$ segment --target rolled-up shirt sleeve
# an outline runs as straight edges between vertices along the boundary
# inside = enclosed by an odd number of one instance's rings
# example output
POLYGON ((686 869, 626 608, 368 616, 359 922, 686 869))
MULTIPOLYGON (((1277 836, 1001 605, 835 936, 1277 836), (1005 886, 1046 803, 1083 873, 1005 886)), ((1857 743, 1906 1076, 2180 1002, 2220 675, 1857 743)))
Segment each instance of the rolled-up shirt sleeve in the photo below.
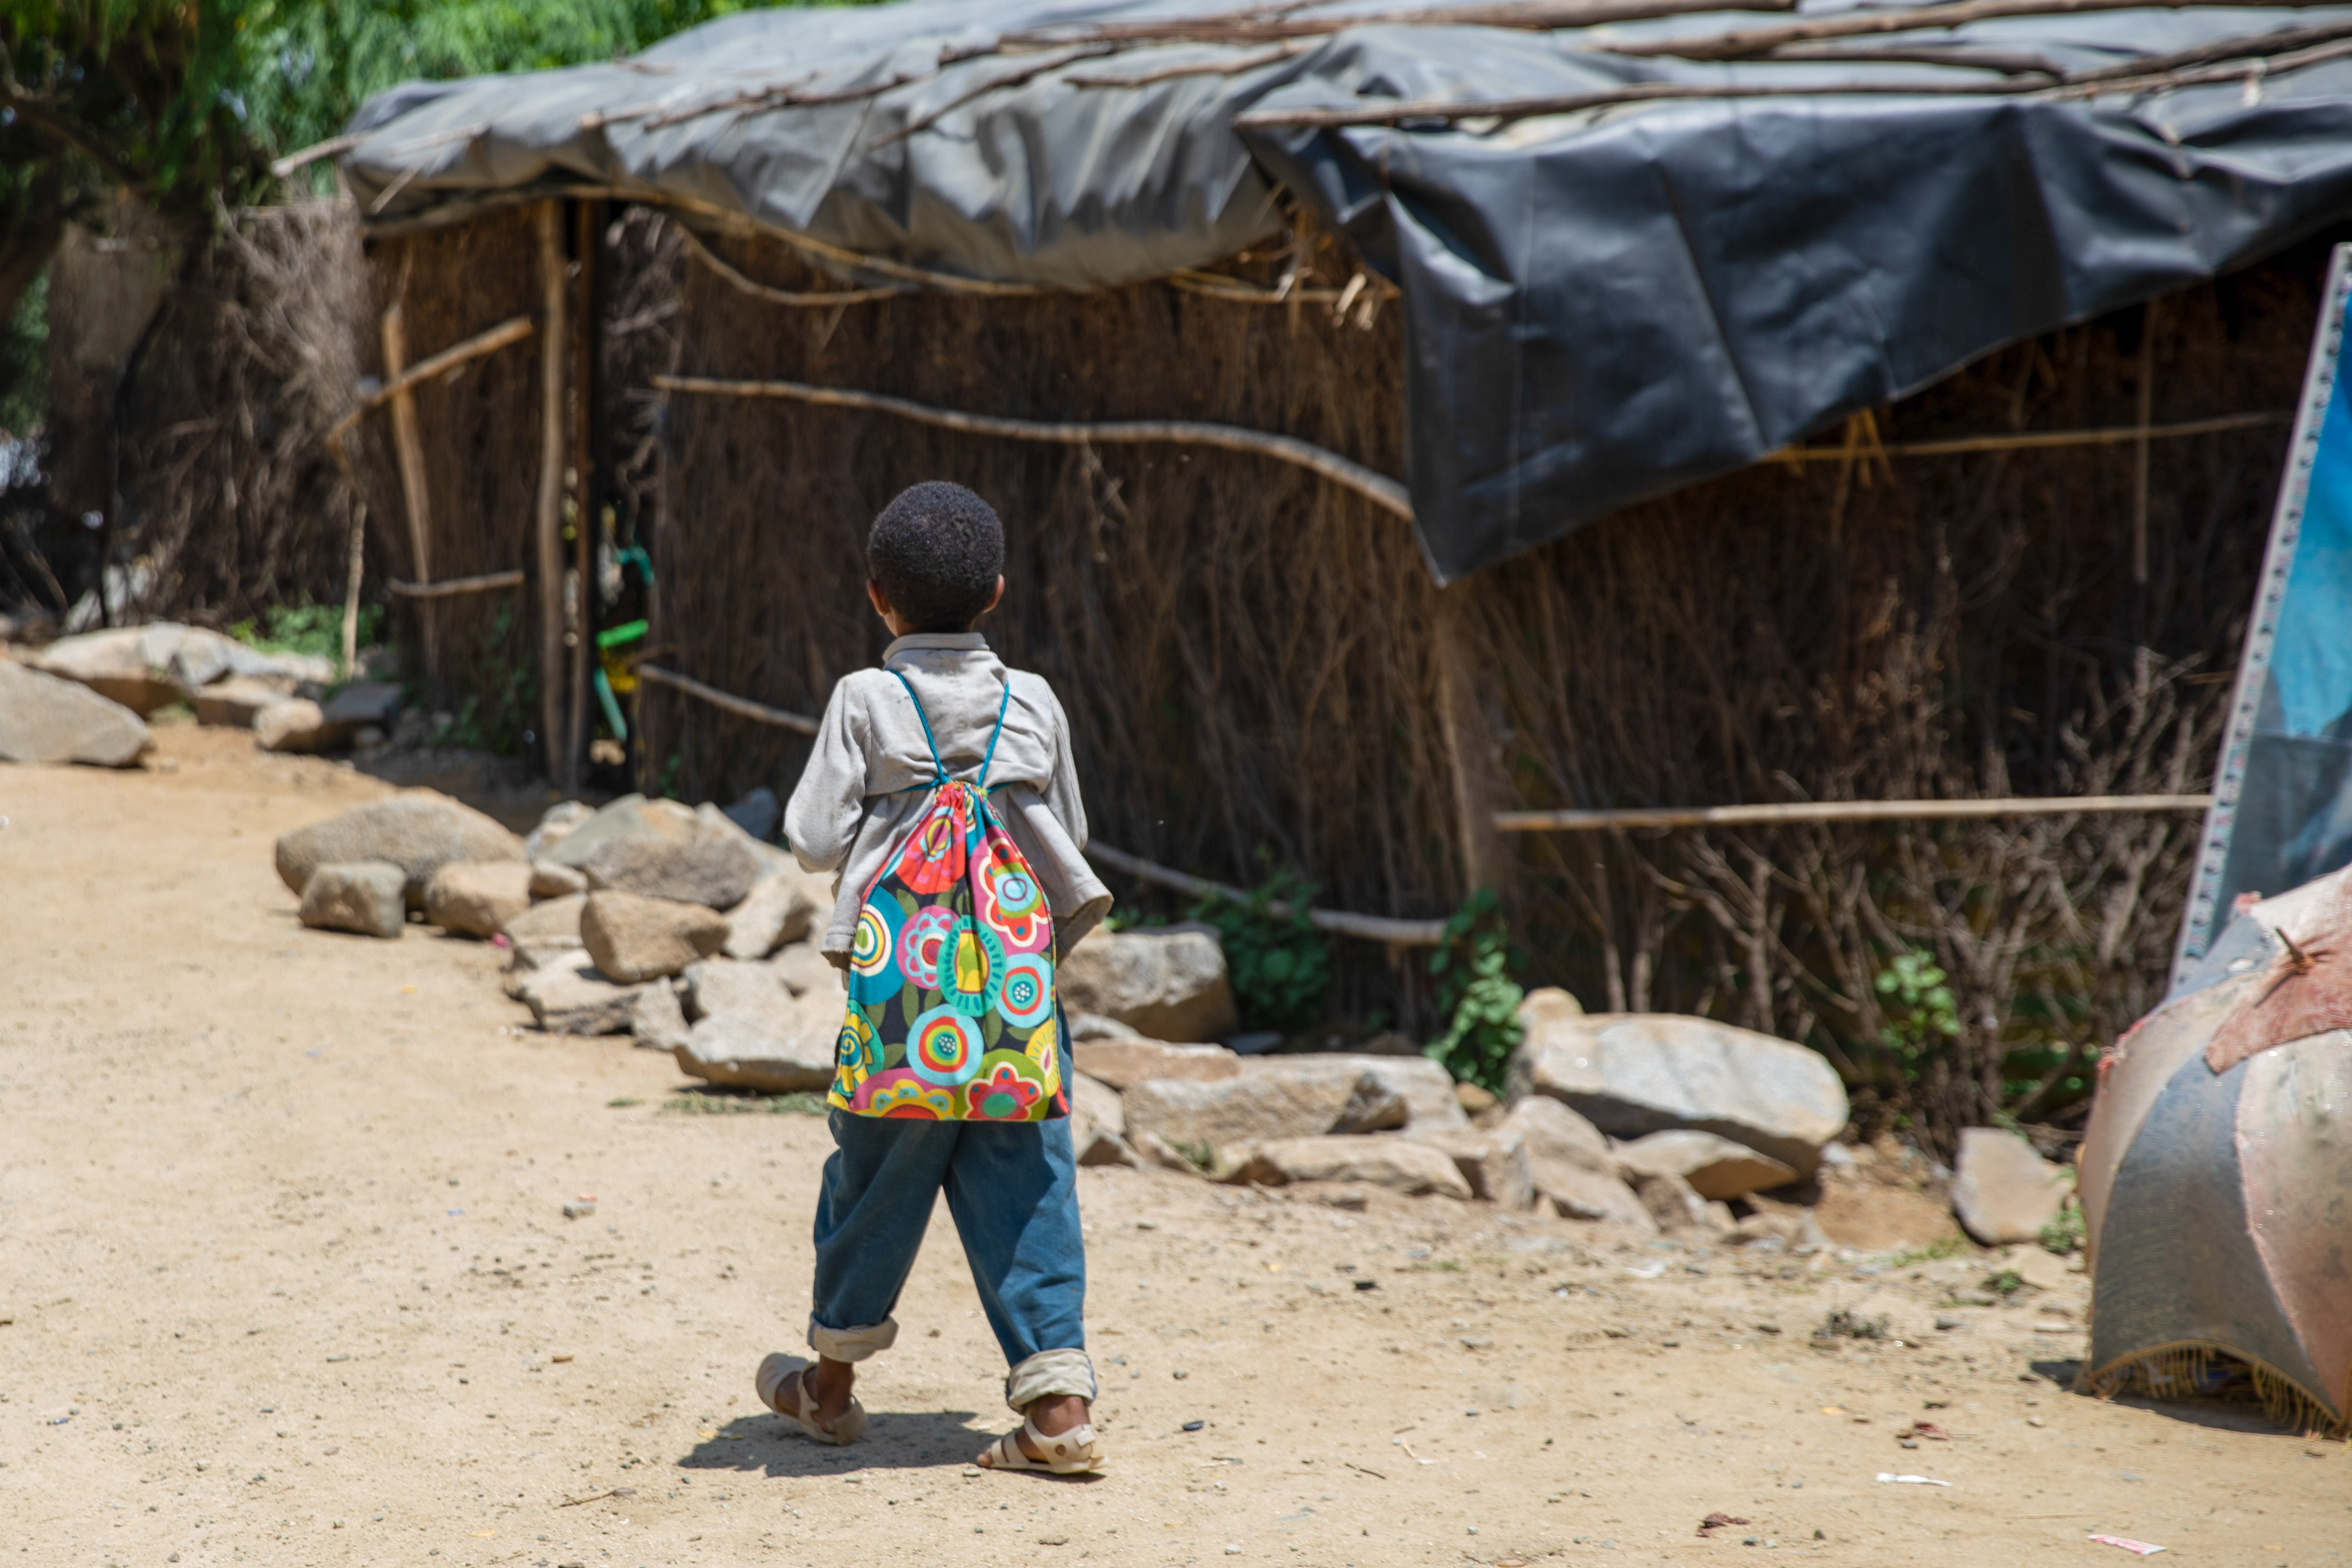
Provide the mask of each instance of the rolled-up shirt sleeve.
POLYGON ((813 874, 839 870, 848 857, 864 818, 866 784, 863 704, 856 699, 853 682, 837 682, 821 721, 814 750, 787 805, 784 823, 788 844, 803 868, 813 874))

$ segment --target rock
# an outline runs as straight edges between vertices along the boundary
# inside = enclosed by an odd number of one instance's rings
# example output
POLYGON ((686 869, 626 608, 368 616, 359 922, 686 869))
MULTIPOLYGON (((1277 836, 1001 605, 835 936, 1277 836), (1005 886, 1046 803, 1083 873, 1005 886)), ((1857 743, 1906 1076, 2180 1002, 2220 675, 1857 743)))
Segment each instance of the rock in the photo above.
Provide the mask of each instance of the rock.
POLYGON ((1513 1105, 1501 1125, 1519 1130, 1528 1140, 1530 1160, 1538 1166, 1558 1164, 1618 1179, 1620 1173, 1618 1163, 1604 1135, 1588 1121, 1559 1101, 1534 1095, 1513 1105))
POLYGON ((197 720, 203 725, 250 729, 261 710, 289 700, 289 693, 275 682, 250 677, 234 677, 198 689, 192 700, 197 720))
POLYGON ((1848 1115, 1846 1096, 1832 1068, 1819 1054, 1797 1045, 1706 1019, 1664 1015, 1580 1015, 1563 992, 1538 992, 1519 1011, 1525 1037, 1511 1059, 1512 1099, 1532 1092, 1560 1100, 1612 1137, 1629 1140, 1676 1127, 1714 1132, 1775 1158, 1803 1177, 1819 1164, 1819 1151, 1843 1128, 1848 1115))
POLYGON ((1213 1081, 1150 1079, 1136 1082, 1125 1090, 1124 1122, 1132 1132, 1150 1131, 1179 1150, 1203 1146, 1221 1151, 1246 1143, 1339 1133, 1367 1132, 1405 1124, 1406 1104, 1395 1089, 1350 1058, 1278 1058, 1259 1061, 1245 1074, 1213 1081))
POLYGON ((692 963, 683 971, 685 1015, 691 1023, 722 1014, 747 1018, 766 1028, 782 1028, 794 1011, 796 995, 775 968, 768 964, 712 958, 692 963))
POLYGON ((576 869, 548 861, 534 861, 530 863, 530 895, 535 900, 556 899, 586 892, 587 885, 585 875, 576 869))
POLYGON ((50 764, 72 763, 117 767, 131 765, 153 747, 152 735, 137 712, 82 685, 0 659, 0 762, 50 764))
POLYGON ((676 991, 667 984, 653 984, 639 990, 631 1002, 630 1031, 639 1047, 673 1051, 688 1038, 688 1026, 676 991))
POLYGON ((1796 1179, 1795 1173, 1783 1163, 1717 1134, 1689 1130, 1674 1130, 1652 1134, 1620 1146, 1615 1152, 1621 1164, 1630 1175, 1669 1174, 1685 1178, 1703 1199, 1724 1200, 1784 1185, 1796 1179))
POLYGON ((1076 1163, 1081 1165, 1118 1164, 1133 1166, 1140 1163, 1126 1142, 1122 1100, 1118 1091, 1080 1071, 1073 1075, 1071 1103, 1071 1132, 1076 1163))
POLYGON ((402 935, 407 911, 404 893, 407 875, 399 865, 380 859, 348 862, 331 862, 316 868, 303 891, 299 917, 302 925, 314 929, 346 931, 394 940, 402 935))
POLYGON ((1530 1175, 1540 1198, 1549 1201, 1556 1214, 1572 1219, 1622 1225, 1644 1233, 1654 1233, 1659 1226, 1636 1194, 1613 1173, 1604 1173, 1576 1165, 1556 1163, 1543 1164, 1530 1160, 1530 1175))
POLYGON ((279 837, 276 847, 276 869, 290 889, 300 890, 318 864, 368 858, 387 860, 404 866, 407 876, 406 898, 412 910, 422 910, 425 889, 434 872, 451 862, 520 860, 520 844, 515 836, 487 816, 431 790, 413 790, 363 805, 279 837))
POLYGON ((1516 1212, 1535 1206, 1537 1200, 1525 1134, 1507 1126, 1490 1129, 1436 1127, 1415 1128, 1409 1125, 1402 1136, 1442 1151, 1453 1159, 1474 1195, 1516 1212))
POLYGON ((1369 1071, 1400 1096, 1406 1104, 1409 1122, 1415 1127, 1467 1127, 1467 1119, 1454 1093, 1454 1080, 1442 1066, 1422 1056, 1404 1058, 1332 1053, 1311 1053, 1252 1062, 1247 1070, 1264 1070, 1280 1064, 1346 1063, 1369 1071))
POLYGON ((1069 1038, 1074 1041, 1095 1039, 1142 1039, 1140 1032, 1130 1026, 1118 1020, 1093 1014, 1073 1014, 1066 1017, 1069 1038))
POLYGON ((168 671, 171 658, 187 627, 174 623, 158 623, 152 626, 114 628, 65 637, 27 657, 26 662, 35 669, 80 684, 142 717, 185 695, 168 671))
MULTIPOLYGON (((761 877, 762 868, 746 838, 732 831, 698 828, 686 838, 647 837, 618 838, 597 847, 578 867, 586 874, 592 890, 609 889, 721 910, 740 905, 761 877)), ((559 856, 573 842, 569 838, 553 852, 559 856)))
POLYGON ((1244 1069, 1242 1059, 1224 1047, 1213 1045, 1170 1044, 1134 1037, 1080 1037, 1071 1047, 1076 1068, 1120 1092, 1148 1079, 1161 1079, 1207 1082, 1239 1077, 1244 1069))
POLYGON ((583 819, 568 813, 561 821, 570 824, 551 834, 556 813, 579 803, 566 803, 551 810, 539 830, 540 845, 532 858, 548 859, 583 871, 587 858, 604 845, 625 840, 648 838, 681 843, 696 835, 698 826, 692 809, 674 801, 650 800, 639 794, 622 796, 583 819))
POLYGON ((842 973, 811 942, 795 942, 774 954, 767 963, 796 997, 814 993, 828 994, 845 999, 846 988, 842 973))
MULTIPOLYGON (((777 845, 753 837, 722 809, 707 802, 694 808, 695 819, 706 829, 738 841, 754 856, 761 876, 787 866, 798 869, 798 862, 791 853, 777 845)), ((827 879, 827 906, 830 907, 830 882, 827 879)))
POLYGON ((773 840, 782 818, 782 807, 774 791, 761 785, 733 805, 723 808, 723 814, 750 837, 763 842, 773 840))
POLYGON ((562 954, 582 950, 581 918, 586 903, 585 895, 572 895, 541 902, 509 918, 503 929, 514 952, 513 966, 520 971, 547 967, 562 954))
POLYGON ((692 1026, 688 1039, 672 1053, 682 1071, 713 1083, 777 1092, 820 1091, 831 1087, 845 1007, 841 1003, 812 998, 799 1003, 772 1028, 737 1014, 715 1014, 692 1026))
POLYGON ((556 864, 545 860, 546 852, 570 834, 573 829, 596 816, 595 809, 578 800, 565 800, 550 806, 525 841, 526 858, 536 863, 556 864))
POLYGON ((796 864, 770 869, 755 882, 746 896, 729 910, 730 933, 724 949, 730 957, 744 960, 763 959, 785 945, 803 941, 833 906, 829 880, 803 871, 796 864))
POLYGON ((258 710, 250 721, 257 745, 266 752, 287 753, 313 753, 332 749, 337 734, 331 729, 319 704, 305 698, 282 698, 258 710))
POLYGON ((1999 1129, 1974 1126, 1961 1131, 1950 1194, 1954 1213, 1969 1235, 1987 1247, 2034 1241, 2059 1212, 2070 1189, 2064 1168, 2044 1161, 2023 1138, 1999 1129))
POLYGON ((590 892, 580 918, 581 938, 597 969, 618 983, 631 984, 666 977, 718 951, 726 937, 726 920, 702 905, 609 889, 590 892))
POLYGON ((597 970, 584 950, 557 955, 548 966, 521 975, 514 987, 516 997, 530 1006, 540 1028, 548 1033, 595 1036, 626 1033, 631 1029, 635 1001, 644 986, 618 984, 597 970))
POLYGON ((1196 1176, 1207 1173, 1153 1132, 1130 1131, 1127 1136, 1129 1145, 1142 1163, 1196 1176))
POLYGON ((394 682, 357 682, 342 689, 324 704, 323 714, 327 725, 353 731, 367 725, 388 729, 393 723, 403 703, 403 689, 394 682))
MULTIPOLYGON (((1465 1114, 1474 1118, 1496 1105, 1498 1101, 1495 1095, 1477 1084, 1465 1080, 1454 1083, 1454 1091, 1457 1103, 1465 1114)), ((1376 1053, 1381 1054, 1402 1054, 1399 1053, 1376 1053)))
POLYGON ((1472 1197, 1472 1189, 1452 1158, 1441 1150, 1403 1138, 1379 1137, 1318 1136, 1281 1140, 1258 1144, 1235 1162, 1224 1180, 1281 1185, 1293 1182, 1351 1182, 1381 1186, 1409 1194, 1438 1194, 1462 1199, 1472 1197))
POLYGON ((452 934, 485 939, 501 933, 509 921, 530 907, 530 868, 521 861, 452 862, 436 868, 426 886, 424 912, 429 921, 452 934))
POLYGON ((1280 1031, 1251 1031, 1230 1036, 1225 1042, 1227 1048, 1241 1056, 1260 1056, 1271 1054, 1279 1049, 1286 1038, 1280 1031))
POLYGON ((1707 1204, 1683 1177, 1668 1174, 1649 1174, 1637 1177, 1633 1186, 1635 1195, 1661 1230, 1670 1233, 1681 1230, 1709 1227, 1710 1218, 1707 1204))
POLYGON ((1217 933, 1206 925, 1186 924, 1146 931, 1111 931, 1098 926, 1066 954, 1056 974, 1058 995, 1069 1012, 1102 1015, 1129 1025, 1147 1037, 1178 1041, 1219 1039, 1234 1030, 1238 1020, 1217 933))

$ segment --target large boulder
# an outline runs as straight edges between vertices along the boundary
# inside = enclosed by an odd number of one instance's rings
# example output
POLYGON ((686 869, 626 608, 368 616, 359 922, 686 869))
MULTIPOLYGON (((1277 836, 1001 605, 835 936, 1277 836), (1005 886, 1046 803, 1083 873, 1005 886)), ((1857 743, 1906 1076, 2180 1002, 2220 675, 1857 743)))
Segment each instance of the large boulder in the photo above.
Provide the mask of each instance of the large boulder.
POLYGON ((1668 1174, 1647 1174, 1635 1177, 1633 1190, 1659 1228, 1668 1233, 1709 1227, 1712 1217, 1707 1203, 1683 1177, 1668 1174))
POLYGON ((1702 1199, 1725 1200, 1780 1186, 1797 1179, 1791 1168, 1747 1146, 1709 1132, 1683 1129, 1654 1133, 1622 1145, 1614 1152, 1628 1176, 1671 1175, 1685 1179, 1702 1199))
POLYGON ((1347 1058, 1275 1058, 1258 1064, 1247 1074, 1220 1080, 1145 1079, 1130 1086, 1124 1094, 1124 1121, 1130 1134, 1151 1133, 1171 1147, 1226 1150, 1242 1144, 1341 1133, 1358 1133, 1403 1126, 1408 1117, 1406 1102, 1395 1089, 1360 1063, 1347 1058))
POLYGON ((1711 1131, 1773 1157, 1802 1178, 1818 1167, 1820 1149, 1841 1131, 1848 1117, 1848 1101, 1835 1072, 1819 1054, 1801 1046, 1703 1018, 1664 1015, 1580 1015, 1557 1006, 1551 999, 1562 994, 1538 992, 1519 1012, 1525 1035, 1510 1063, 1512 1099, 1537 1092, 1561 1100, 1612 1137, 1630 1140, 1677 1127, 1711 1131))
POLYGON ((667 977, 718 951, 727 933, 725 918, 700 905, 620 891, 600 890, 587 895, 580 923, 582 941, 598 970, 617 983, 631 984, 667 977))
POLYGON ((0 761, 26 763, 83 763, 121 768, 136 763, 153 746, 152 735, 139 715, 129 708, 83 686, 0 659, 0 761))
POLYGON ((161 621, 145 626, 97 631, 58 639, 27 660, 46 672, 81 683, 143 715, 228 678, 265 680, 287 693, 302 682, 324 682, 334 678, 331 662, 305 656, 257 650, 215 631, 161 621))
POLYGON ((1129 1025, 1149 1038, 1179 1041, 1217 1040, 1234 1031, 1238 1021, 1220 941, 1213 929, 1198 923, 1114 932, 1097 926, 1066 954, 1056 973, 1057 994, 1068 1012, 1100 1015, 1129 1025))
POLYGON ((533 836, 536 844, 531 857, 583 870, 587 860, 601 847, 627 838, 656 838, 681 842, 693 837, 698 826, 693 809, 681 804, 633 794, 616 799, 585 816, 581 803, 564 802, 550 809, 533 836))
POLYGON ((1557 1100, 1533 1095, 1516 1103, 1497 1126, 1520 1134, 1525 1140, 1531 1184, 1538 1197, 1565 1217, 1626 1225, 1645 1232, 1656 1230, 1656 1224, 1621 1175, 1620 1167, 1605 1136, 1583 1118, 1557 1100))
POLYGON ((549 806, 525 841, 526 857, 536 864, 543 861, 548 852, 576 828, 593 819, 596 815, 596 809, 577 800, 564 800, 549 806))
POLYGON ((549 1033, 596 1036, 629 1033, 632 1028, 636 997, 646 986, 618 984, 598 971, 584 950, 557 955, 547 966, 517 976, 513 994, 530 1007, 540 1029, 549 1033))
POLYGON ((1071 1049, 1078 1070, 1120 1092, 1146 1080, 1159 1079, 1207 1082, 1240 1077, 1244 1070, 1244 1059, 1223 1046, 1166 1043, 1138 1038, 1107 1037, 1081 1037, 1071 1049))
POLYGON ((339 735, 329 727, 320 705, 307 698, 284 697, 259 708, 249 721, 258 749, 276 753, 310 754, 335 749, 339 735))
MULTIPOLYGON (((763 868, 751 843, 730 826, 715 828, 698 826, 692 836, 680 839, 650 837, 617 838, 599 846, 580 864, 592 889, 608 889, 724 910, 741 903, 759 880, 763 868)), ((569 838, 553 852, 560 856, 572 842, 569 838)))
POLYGON ((2059 1213, 2070 1190, 2064 1167, 2044 1161, 2024 1139, 2001 1129, 1977 1127, 1961 1130, 1950 1192, 1954 1213, 1971 1237, 1987 1247, 2032 1242, 2059 1213))
POLYGON ((406 874, 402 867, 388 861, 366 860, 352 862, 332 862, 318 867, 310 877, 302 896, 299 916, 301 925, 314 929, 352 932, 379 938, 396 939, 402 935, 406 913, 404 896, 406 874))
POLYGON ((1572 1165, 1534 1166, 1531 1162, 1531 1175, 1539 1198, 1562 1217, 1622 1226, 1645 1233, 1654 1233, 1660 1227, 1638 1194, 1615 1174, 1601 1173, 1572 1165))
POLYGON ((347 735, 371 725, 388 730, 392 727, 403 704, 404 689, 394 682, 356 682, 343 688, 323 704, 323 719, 328 726, 347 735))
POLYGON ((835 967, 813 942, 794 942, 773 954, 766 963, 795 996, 819 993, 845 1003, 846 988, 844 970, 835 967))
POLYGON ((1121 1096, 1110 1087, 1081 1071, 1074 1074, 1071 1089, 1070 1130, 1076 1163, 1081 1165, 1135 1164, 1140 1163, 1126 1141, 1121 1096))
POLYGON ((587 899, 583 893, 541 901, 509 918, 502 930, 513 951, 514 968, 526 971, 547 967, 561 956, 583 949, 581 924, 587 899))
POLYGON ((289 692, 278 682, 251 677, 233 677, 196 690, 192 701, 198 722, 209 726, 251 729, 260 712, 289 699, 289 692))
POLYGON ((586 892, 587 885, 585 876, 577 869, 545 861, 530 862, 530 894, 534 900, 552 900, 586 892))
POLYGON ((803 871, 795 863, 769 869, 729 912, 730 932, 724 950, 730 957, 747 961, 765 958, 785 945, 803 941, 833 907, 829 880, 803 871))
POLYGON ((716 1014, 697 1022, 673 1054, 681 1071, 713 1083, 774 1092, 818 1091, 828 1088, 833 1080, 845 1007, 838 999, 814 996, 798 1001, 781 1020, 763 1022, 737 1014, 716 1014))
POLYGON ((406 876, 405 898, 411 909, 421 910, 432 874, 452 862, 520 860, 520 841, 493 818, 431 790, 414 790, 366 804, 280 837, 276 845, 276 868, 288 888, 299 893, 319 864, 374 858, 402 865, 406 876))
POLYGON ((1418 1127, 1409 1124, 1402 1136, 1443 1152, 1453 1160, 1475 1196, 1515 1212, 1531 1207, 1538 1203, 1525 1135, 1512 1127, 1418 1127))
POLYGON ((690 1023, 722 1015, 737 1016, 765 1027, 782 1027, 794 1014, 798 994, 776 965, 709 957, 685 967, 684 1011, 690 1023))
POLYGON ((438 868, 427 883, 425 903, 425 919, 449 934, 487 939, 502 932, 508 921, 530 908, 531 868, 524 861, 453 862, 438 868))
POLYGON ((1281 1140, 1255 1145, 1241 1154, 1223 1174, 1229 1181, 1280 1185, 1294 1182, 1350 1182, 1380 1186, 1408 1194, 1436 1194, 1466 1200, 1473 1195, 1471 1186, 1451 1157, 1440 1149, 1402 1138, 1319 1136, 1281 1140))
MULTIPOLYGON (((1405 1101, 1409 1124, 1418 1128, 1465 1128, 1469 1123, 1451 1075, 1439 1064, 1423 1056, 1402 1057, 1350 1053, 1314 1053, 1284 1058, 1251 1058, 1247 1071, 1262 1071, 1284 1063, 1293 1068, 1318 1063, 1340 1064, 1368 1071, 1405 1101)), ((1337 1065, 1327 1070, 1344 1070, 1337 1065)))

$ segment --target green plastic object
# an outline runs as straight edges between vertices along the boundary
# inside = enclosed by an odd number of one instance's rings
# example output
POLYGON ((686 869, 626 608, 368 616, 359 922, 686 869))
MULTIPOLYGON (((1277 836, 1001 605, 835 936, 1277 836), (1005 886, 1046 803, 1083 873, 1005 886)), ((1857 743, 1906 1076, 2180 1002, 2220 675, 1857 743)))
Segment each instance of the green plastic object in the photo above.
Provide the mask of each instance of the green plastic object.
POLYGON ((595 638, 596 645, 600 650, 607 650, 644 637, 649 629, 649 621, 641 618, 597 632, 595 638))
POLYGON ((600 668, 593 672, 593 686, 607 722, 618 741, 626 743, 629 734, 628 729, 605 671, 600 668))

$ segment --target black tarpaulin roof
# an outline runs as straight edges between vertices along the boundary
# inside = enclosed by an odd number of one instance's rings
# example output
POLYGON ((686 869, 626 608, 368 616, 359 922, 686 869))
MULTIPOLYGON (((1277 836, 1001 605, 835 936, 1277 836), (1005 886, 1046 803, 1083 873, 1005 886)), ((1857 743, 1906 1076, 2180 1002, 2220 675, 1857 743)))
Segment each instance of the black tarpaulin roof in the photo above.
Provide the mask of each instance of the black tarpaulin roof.
POLYGON ((1274 231, 1278 182, 1402 288, 1406 318, 1412 494, 1418 534, 1441 581, 1492 564, 1643 498, 1736 468, 2009 343, 2214 276, 2352 214, 2352 6, 2112 7, 2112 0, 1977 0, 1973 5, 1631 16, 1640 5, 1350 3, 1234 11, 1229 0, 1117 5, 1061 0, 909 0, 879 7, 747 12, 686 32, 625 63, 392 88, 362 108, 342 164, 364 212, 379 226, 455 220, 488 203, 578 189, 721 213, 867 255, 975 279, 1090 289, 1213 264, 1274 231))

